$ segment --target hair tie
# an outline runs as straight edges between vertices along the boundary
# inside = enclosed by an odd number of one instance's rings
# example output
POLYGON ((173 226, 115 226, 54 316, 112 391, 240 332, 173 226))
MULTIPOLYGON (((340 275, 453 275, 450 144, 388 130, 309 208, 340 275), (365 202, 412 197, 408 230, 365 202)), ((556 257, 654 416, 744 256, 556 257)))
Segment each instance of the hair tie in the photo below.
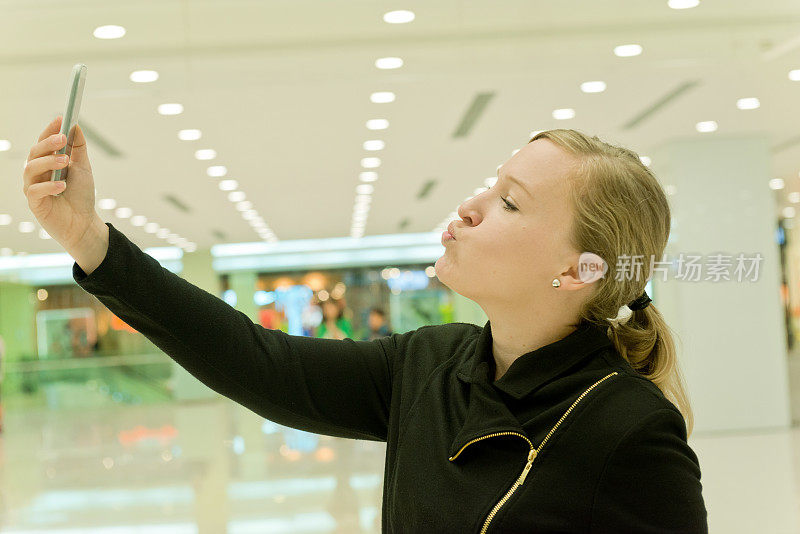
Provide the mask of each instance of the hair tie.
POLYGON ((632 310, 640 310, 646 308, 652 301, 645 291, 642 295, 626 306, 632 310))

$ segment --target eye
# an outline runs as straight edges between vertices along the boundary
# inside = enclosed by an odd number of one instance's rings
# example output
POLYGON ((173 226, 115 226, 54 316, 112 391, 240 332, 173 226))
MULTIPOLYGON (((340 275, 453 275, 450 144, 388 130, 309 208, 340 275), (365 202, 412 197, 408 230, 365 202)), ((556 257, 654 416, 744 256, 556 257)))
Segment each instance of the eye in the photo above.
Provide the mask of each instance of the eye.
MULTIPOLYGON (((508 202, 505 198, 501 197, 500 197, 504 204, 503 209, 507 211, 513 212, 514 211, 518 211, 518 208, 512 204, 508 202)), ((492 187, 488 187, 487 189, 492 189, 492 187)))
POLYGON ((507 211, 517 211, 517 208, 513 205, 509 203, 506 199, 501 197, 501 200, 506 204, 502 207, 507 211))

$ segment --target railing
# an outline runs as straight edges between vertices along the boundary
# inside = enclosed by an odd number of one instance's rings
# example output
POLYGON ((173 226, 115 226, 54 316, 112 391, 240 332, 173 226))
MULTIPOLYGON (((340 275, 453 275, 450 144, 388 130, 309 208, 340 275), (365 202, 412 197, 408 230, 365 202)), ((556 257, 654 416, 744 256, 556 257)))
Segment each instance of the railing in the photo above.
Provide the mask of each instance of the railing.
POLYGON ((150 353, 47 360, 27 360, 6 363, 5 375, 0 391, 3 406, 6 410, 35 408, 62 409, 72 409, 168 402, 173 399, 170 381, 174 364, 164 353, 150 353))

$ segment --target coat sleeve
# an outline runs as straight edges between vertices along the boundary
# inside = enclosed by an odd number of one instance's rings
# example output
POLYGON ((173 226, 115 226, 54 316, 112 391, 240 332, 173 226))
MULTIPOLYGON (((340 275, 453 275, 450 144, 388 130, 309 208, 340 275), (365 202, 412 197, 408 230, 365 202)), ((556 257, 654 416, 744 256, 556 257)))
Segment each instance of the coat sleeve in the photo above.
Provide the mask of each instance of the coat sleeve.
POLYGON ((289 427, 332 436, 379 441, 386 441, 394 361, 397 351, 397 334, 369 341, 339 340, 290 335, 280 330, 264 328, 219 298, 192 284, 161 266, 158 261, 144 252, 109 222, 109 248, 101 264, 87 276, 77 263, 73 263, 73 278, 81 288, 93 295, 111 311, 150 340, 176 362, 208 387, 266 418, 289 427))
POLYGON ((614 533, 622 532, 691 534, 708 532, 706 510, 702 494, 701 475, 698 459, 687 443, 685 423, 679 412, 667 408, 658 410, 645 417, 624 435, 608 458, 598 483, 592 509, 591 532, 614 533))

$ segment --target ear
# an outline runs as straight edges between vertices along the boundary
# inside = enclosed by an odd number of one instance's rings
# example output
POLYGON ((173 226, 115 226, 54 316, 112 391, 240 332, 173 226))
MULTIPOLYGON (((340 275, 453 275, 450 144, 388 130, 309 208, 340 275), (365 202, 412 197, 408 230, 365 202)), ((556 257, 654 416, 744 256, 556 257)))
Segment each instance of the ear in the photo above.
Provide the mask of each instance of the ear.
POLYGON ((590 252, 583 252, 576 260, 573 264, 569 265, 567 269, 563 271, 560 276, 561 284, 560 289, 573 290, 582 289, 604 277, 609 267, 600 256, 590 252))

